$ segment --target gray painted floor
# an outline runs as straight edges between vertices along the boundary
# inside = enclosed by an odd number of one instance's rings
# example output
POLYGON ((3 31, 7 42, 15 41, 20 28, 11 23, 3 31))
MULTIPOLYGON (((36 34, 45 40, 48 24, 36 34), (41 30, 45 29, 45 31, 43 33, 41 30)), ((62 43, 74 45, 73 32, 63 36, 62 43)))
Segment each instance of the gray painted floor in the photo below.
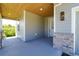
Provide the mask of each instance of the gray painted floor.
POLYGON ((23 40, 13 38, 12 39, 8 39, 3 41, 3 47, 4 48, 0 49, 0 55, 3 56, 60 56, 62 54, 60 50, 54 49, 50 41, 50 39, 46 38, 39 39, 26 42, 21 41, 23 40))

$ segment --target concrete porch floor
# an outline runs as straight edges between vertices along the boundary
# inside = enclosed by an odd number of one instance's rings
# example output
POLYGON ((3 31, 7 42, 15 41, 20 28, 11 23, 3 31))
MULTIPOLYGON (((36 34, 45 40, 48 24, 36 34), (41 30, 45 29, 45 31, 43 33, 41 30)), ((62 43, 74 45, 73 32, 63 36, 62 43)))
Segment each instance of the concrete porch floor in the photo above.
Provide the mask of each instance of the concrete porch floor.
POLYGON ((50 38, 44 38, 30 41, 26 42, 23 42, 22 40, 15 38, 11 38, 13 39, 4 40, 3 43, 3 47, 4 48, 0 49, 0 56, 60 56, 62 54, 60 50, 59 52, 57 49, 54 49, 50 41, 50 38))

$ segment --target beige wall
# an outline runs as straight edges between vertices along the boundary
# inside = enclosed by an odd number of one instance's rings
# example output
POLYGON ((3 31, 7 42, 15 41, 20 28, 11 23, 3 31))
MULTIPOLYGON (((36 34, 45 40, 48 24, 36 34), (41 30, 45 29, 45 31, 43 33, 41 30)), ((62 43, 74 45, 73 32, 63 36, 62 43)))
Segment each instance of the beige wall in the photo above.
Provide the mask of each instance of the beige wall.
POLYGON ((73 7, 78 6, 79 6, 79 3, 63 3, 63 4, 55 8, 55 16, 54 14, 55 19, 54 22, 55 20, 54 26, 55 24, 55 32, 67 33, 71 33, 72 31, 72 26, 73 28, 71 21, 72 23, 72 20, 71 15, 72 15, 71 11, 73 7), (64 18, 64 21, 60 21, 60 14, 63 10, 65 14, 64 18))
POLYGON ((32 40, 35 39, 44 37, 48 37, 48 33, 49 29, 48 31, 49 26, 48 28, 49 23, 48 25, 49 22, 47 22, 51 19, 48 17, 43 17, 32 13, 27 11, 25 11, 25 16, 22 17, 20 21, 20 31, 18 33, 20 38, 24 41, 32 40))
POLYGON ((45 32, 44 30, 45 34, 45 37, 48 37, 48 18, 47 17, 43 18, 45 19, 44 22, 45 26, 44 24, 45 27, 44 28, 45 32))
POLYGON ((44 37, 44 18, 41 16, 39 16, 30 12, 27 12, 26 10, 26 15, 25 26, 25 30, 26 28, 25 33, 26 41, 29 40, 35 39, 39 38, 44 37))

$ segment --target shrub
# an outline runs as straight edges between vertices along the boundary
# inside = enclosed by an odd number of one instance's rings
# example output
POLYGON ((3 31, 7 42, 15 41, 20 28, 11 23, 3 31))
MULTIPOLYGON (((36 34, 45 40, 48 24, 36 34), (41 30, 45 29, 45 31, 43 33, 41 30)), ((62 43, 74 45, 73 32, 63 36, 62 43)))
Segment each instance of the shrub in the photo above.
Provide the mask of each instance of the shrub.
POLYGON ((15 36, 16 30, 15 31, 15 26, 9 25, 3 25, 3 32, 6 37, 8 37, 15 36))

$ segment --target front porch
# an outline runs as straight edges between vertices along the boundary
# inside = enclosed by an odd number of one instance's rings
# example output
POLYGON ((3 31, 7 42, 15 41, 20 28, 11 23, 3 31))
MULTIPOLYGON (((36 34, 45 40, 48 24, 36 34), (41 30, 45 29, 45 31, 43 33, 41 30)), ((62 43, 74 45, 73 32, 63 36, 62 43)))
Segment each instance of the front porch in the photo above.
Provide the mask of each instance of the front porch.
POLYGON ((43 38, 30 41, 26 42, 24 42, 21 40, 17 38, 11 38, 13 39, 4 40, 3 43, 3 47, 4 48, 0 49, 0 55, 3 56, 58 56, 62 55, 61 51, 59 49, 59 51, 53 48, 51 38, 43 38))

